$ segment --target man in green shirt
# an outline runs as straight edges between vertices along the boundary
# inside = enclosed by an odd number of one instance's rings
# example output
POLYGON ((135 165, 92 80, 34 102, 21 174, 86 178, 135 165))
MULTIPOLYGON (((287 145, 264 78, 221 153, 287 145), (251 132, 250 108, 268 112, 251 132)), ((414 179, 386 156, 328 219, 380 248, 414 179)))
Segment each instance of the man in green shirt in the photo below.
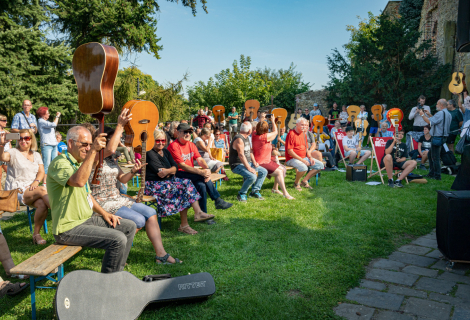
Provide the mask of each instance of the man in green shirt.
POLYGON ((232 139, 234 135, 237 134, 237 126, 238 114, 235 107, 232 107, 232 113, 231 111, 228 115, 229 125, 229 131, 231 135, 232 139))
POLYGON ((77 126, 70 129, 67 134, 68 153, 57 156, 51 163, 47 180, 47 188, 52 214, 53 232, 56 242, 60 244, 73 245, 96 248, 101 248, 106 250, 102 263, 101 273, 122 271, 126 262, 137 227, 133 221, 121 218, 105 211, 95 200, 91 194, 91 189, 88 183, 95 157, 100 150, 106 146, 105 134, 100 134, 93 143, 91 134, 85 127, 77 126))

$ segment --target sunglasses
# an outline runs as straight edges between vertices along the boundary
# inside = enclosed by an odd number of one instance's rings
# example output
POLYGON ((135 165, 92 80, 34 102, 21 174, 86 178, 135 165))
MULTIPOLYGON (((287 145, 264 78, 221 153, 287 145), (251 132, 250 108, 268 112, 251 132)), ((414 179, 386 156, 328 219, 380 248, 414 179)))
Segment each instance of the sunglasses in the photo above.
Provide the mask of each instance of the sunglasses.
POLYGON ((82 145, 80 146, 85 148, 89 146, 91 147, 92 145, 92 143, 84 143, 77 140, 72 140, 81 144, 82 145))
POLYGON ((27 137, 20 137, 19 141, 24 141, 22 140, 26 141, 30 141, 31 139, 31 137, 29 136, 25 136, 27 137))
POLYGON ((7 119, 0 119, 0 121, 5 122, 7 122, 7 119))
POLYGON ((182 132, 185 134, 192 134, 193 132, 193 130, 187 130, 182 132))
POLYGON ((166 140, 164 139, 158 139, 160 140, 155 140, 155 143, 162 143, 162 144, 166 143, 166 140))

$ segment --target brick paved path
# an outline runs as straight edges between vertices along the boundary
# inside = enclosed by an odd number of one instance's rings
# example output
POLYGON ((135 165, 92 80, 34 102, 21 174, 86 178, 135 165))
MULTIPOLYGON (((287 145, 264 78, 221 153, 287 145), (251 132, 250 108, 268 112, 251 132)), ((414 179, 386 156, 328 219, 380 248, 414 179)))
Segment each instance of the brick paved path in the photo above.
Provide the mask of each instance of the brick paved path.
POLYGON ((470 264, 455 264, 452 270, 446 270, 446 261, 440 259, 441 255, 437 247, 435 231, 427 235, 415 240, 410 244, 401 247, 386 259, 373 260, 368 267, 365 279, 361 280, 360 286, 350 290, 345 298, 351 302, 339 304, 335 309, 336 314, 347 319, 400 320, 470 320, 470 264))

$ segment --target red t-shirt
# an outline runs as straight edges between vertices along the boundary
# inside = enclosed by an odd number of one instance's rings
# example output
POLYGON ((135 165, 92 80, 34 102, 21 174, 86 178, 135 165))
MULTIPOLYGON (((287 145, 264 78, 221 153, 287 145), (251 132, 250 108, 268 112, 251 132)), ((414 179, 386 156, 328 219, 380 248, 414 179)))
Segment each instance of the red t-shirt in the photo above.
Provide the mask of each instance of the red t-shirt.
POLYGON ((258 164, 263 164, 268 163, 271 161, 271 157, 272 145, 271 143, 267 141, 267 134, 259 135, 257 135, 255 131, 252 134, 252 144, 253 154, 255 158, 256 162, 258 162, 258 164))
POLYGON ((173 158, 178 165, 178 170, 183 171, 179 165, 179 163, 185 162, 184 163, 189 166, 194 167, 193 161, 200 157, 201 157, 199 153, 195 144, 191 142, 188 142, 184 145, 180 143, 178 139, 169 145, 167 149, 171 154, 173 158))
POLYGON ((286 138, 285 148, 286 152, 285 151, 286 162, 293 158, 288 153, 288 149, 293 149, 294 153, 301 157, 302 159, 306 157, 306 152, 307 148, 306 143, 306 137, 304 133, 302 131, 299 135, 295 129, 291 129, 293 130, 290 130, 286 138))

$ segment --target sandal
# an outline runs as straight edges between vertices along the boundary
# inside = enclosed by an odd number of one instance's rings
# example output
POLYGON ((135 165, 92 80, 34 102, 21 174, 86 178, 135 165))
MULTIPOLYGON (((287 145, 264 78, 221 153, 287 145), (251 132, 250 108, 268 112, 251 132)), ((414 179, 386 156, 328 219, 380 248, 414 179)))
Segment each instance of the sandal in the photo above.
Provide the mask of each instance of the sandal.
POLYGON ((278 190, 272 189, 271 191, 272 193, 281 194, 282 196, 282 192, 278 190))
POLYGON ((295 184, 294 182, 294 187, 297 191, 301 192, 302 190, 301 186, 299 185, 301 184, 295 184))
POLYGON ((307 183, 309 182, 301 182, 301 186, 305 188, 312 189, 314 189, 307 183))
POLYGON ((179 226, 178 231, 184 233, 192 235, 194 235, 198 233, 197 231, 193 229, 188 225, 184 227, 179 226))
POLYGON ((155 256, 156 262, 157 260, 157 264, 170 265, 179 264, 183 262, 178 259, 179 258, 173 258, 175 259, 175 263, 171 263, 167 261, 170 256, 171 255, 167 253, 164 257, 155 256))
POLYGON ((5 294, 8 295, 12 296, 17 294, 27 288, 29 285, 28 283, 24 283, 23 287, 22 285, 21 287, 21 283, 10 283, 9 281, 5 281, 2 284, 1 288, 0 286, 0 298, 4 296, 5 294))
MULTIPOLYGON (((203 218, 203 217, 196 218, 195 216, 194 220, 196 222, 201 222, 212 219, 216 216, 212 214, 211 215, 207 215, 209 216, 203 218)), ((202 213, 203 213, 205 212, 200 212, 199 215, 202 213)))
POLYGON ((41 245, 45 245, 46 244, 46 240, 43 239, 40 234, 33 234, 33 244, 41 245))

